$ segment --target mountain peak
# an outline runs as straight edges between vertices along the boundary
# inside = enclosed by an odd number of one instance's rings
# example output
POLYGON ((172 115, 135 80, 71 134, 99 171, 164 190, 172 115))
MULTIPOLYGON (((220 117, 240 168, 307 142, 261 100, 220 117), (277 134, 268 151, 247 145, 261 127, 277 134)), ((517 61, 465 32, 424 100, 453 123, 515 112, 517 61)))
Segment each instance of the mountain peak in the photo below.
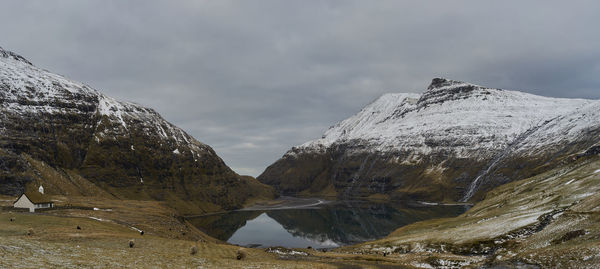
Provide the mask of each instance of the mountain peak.
POLYGON ((427 88, 427 91, 433 91, 449 89, 458 87, 467 86, 477 86, 477 85, 461 81, 447 79, 445 78, 433 78, 430 84, 427 88))
POLYGON ((448 101, 463 99, 472 97, 477 95, 476 93, 481 91, 478 90, 485 89, 489 90, 491 89, 470 83, 442 78, 433 78, 431 84, 427 88, 427 89, 421 96, 418 102, 421 107, 430 105, 436 103, 442 103, 448 101))
POLYGON ((430 84, 427 88, 427 90, 437 89, 440 88, 450 86, 454 84, 458 84, 463 82, 461 82, 444 78, 442 78, 436 77, 438 78, 433 78, 430 84))
POLYGON ((23 57, 13 52, 5 50, 1 47, 0 48, 0 57, 2 57, 12 59, 18 61, 23 62, 27 64, 31 65, 33 64, 23 57))

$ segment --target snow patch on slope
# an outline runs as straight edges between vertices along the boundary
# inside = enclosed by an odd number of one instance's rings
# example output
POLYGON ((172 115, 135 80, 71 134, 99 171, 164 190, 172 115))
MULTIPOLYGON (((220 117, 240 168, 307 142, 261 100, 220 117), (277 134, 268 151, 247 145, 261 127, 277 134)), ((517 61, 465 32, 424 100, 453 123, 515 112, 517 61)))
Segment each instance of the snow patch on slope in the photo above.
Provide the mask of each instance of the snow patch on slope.
POLYGON ((20 115, 36 113, 56 114, 57 113, 76 113, 89 104, 90 98, 94 98, 98 93, 94 90, 83 84, 65 78, 38 68, 32 65, 28 61, 18 60, 21 58, 9 57, 3 57, 7 52, 0 49, 0 101, 1 99, 0 108, 20 115), (77 103, 67 103, 67 100, 71 100, 75 98, 82 100, 77 103), (62 105, 52 105, 57 103, 62 105))
POLYGON ((141 128, 147 134, 153 133, 158 135, 161 139, 168 140, 174 139, 176 145, 180 146, 184 145, 192 148, 195 150, 200 150, 204 151, 203 144, 199 142, 179 128, 164 120, 157 112, 152 109, 143 107, 134 103, 119 101, 113 98, 100 94, 99 99, 98 112, 102 116, 108 117, 111 121, 116 122, 127 131, 128 129, 128 122, 135 122, 137 128, 141 128))
POLYGON ((101 115, 110 116, 108 117, 114 116, 121 124, 125 128, 127 128, 127 125, 123 119, 123 112, 125 109, 121 102, 119 102, 113 98, 104 95, 100 95, 101 99, 99 101, 98 110, 101 115))
MULTIPOLYGON (((8 115, 67 114, 98 113, 100 118, 96 126, 97 129, 103 118, 108 118, 110 126, 97 132, 93 138, 98 144, 104 138, 128 134, 130 128, 143 131, 146 135, 157 134, 162 140, 173 141, 178 146, 185 146, 195 151, 212 154, 206 145, 199 142, 179 128, 166 121, 155 110, 132 103, 121 101, 105 95, 86 85, 36 67, 19 55, 0 48, 0 120, 8 115)), ((0 132, 4 129, 0 121, 0 132)))
POLYGON ((590 139, 586 136, 590 130, 600 129, 600 101, 587 101, 584 105, 562 115, 547 121, 542 126, 523 141, 519 146, 516 152, 523 155, 533 155, 540 154, 549 147, 556 145, 565 145, 583 139, 590 139))

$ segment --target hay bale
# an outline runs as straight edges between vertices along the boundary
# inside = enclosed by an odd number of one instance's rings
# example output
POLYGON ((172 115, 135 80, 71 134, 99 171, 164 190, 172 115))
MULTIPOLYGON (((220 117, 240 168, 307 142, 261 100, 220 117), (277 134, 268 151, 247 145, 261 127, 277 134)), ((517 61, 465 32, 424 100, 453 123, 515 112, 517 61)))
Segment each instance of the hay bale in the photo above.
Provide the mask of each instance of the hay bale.
POLYGON ((131 239, 133 240, 129 240, 129 247, 132 248, 133 248, 135 244, 135 240, 131 239))
POLYGON ((190 254, 193 255, 197 254, 198 250, 197 246, 192 246, 190 249, 190 254))
POLYGON ((245 259, 247 256, 246 252, 242 249, 238 249, 236 253, 236 259, 239 260, 245 259))

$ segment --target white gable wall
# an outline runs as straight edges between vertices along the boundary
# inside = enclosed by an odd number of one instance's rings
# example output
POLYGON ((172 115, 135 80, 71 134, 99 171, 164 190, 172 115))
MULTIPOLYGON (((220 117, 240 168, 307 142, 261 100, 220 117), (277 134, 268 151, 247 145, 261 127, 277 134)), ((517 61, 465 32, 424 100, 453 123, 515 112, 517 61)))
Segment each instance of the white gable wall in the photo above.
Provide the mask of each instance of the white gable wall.
POLYGON ((36 205, 31 202, 27 197, 26 195, 21 195, 21 197, 14 203, 14 207, 17 208, 29 208, 30 213, 31 212, 34 212, 36 205))

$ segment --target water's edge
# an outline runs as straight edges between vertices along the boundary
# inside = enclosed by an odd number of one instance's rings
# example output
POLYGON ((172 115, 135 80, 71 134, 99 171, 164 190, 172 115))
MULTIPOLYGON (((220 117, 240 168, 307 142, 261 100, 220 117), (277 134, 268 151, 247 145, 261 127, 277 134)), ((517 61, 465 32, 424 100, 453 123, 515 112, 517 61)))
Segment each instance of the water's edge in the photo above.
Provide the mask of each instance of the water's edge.
POLYGON ((204 232, 220 240, 243 246, 268 247, 279 246, 297 248, 304 248, 309 246, 315 248, 331 248, 373 240, 380 239, 400 227, 419 221, 435 218, 456 216, 466 211, 469 206, 464 204, 456 204, 448 205, 414 201, 406 201, 402 203, 377 202, 361 200, 341 201, 330 201, 319 198, 282 197, 275 201, 238 210, 202 216, 188 217, 188 221, 204 232))

